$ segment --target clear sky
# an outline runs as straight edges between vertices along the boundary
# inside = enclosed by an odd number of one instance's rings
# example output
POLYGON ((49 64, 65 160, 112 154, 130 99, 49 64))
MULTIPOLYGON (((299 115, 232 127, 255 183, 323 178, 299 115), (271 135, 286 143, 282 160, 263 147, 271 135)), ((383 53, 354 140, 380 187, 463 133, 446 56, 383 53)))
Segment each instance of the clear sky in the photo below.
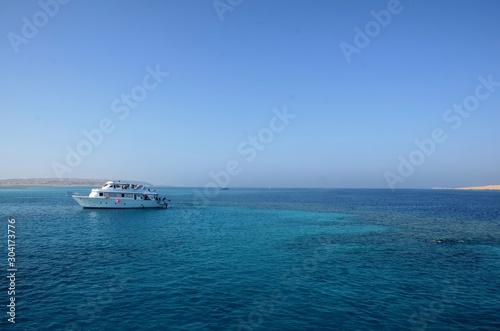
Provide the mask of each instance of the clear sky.
POLYGON ((392 1, 224 0, 126 1, 14 1, 0 0, 0 156, 0 178, 67 177, 146 180, 158 185, 201 186, 214 182, 233 187, 393 187, 400 188, 500 184, 500 1, 392 1))

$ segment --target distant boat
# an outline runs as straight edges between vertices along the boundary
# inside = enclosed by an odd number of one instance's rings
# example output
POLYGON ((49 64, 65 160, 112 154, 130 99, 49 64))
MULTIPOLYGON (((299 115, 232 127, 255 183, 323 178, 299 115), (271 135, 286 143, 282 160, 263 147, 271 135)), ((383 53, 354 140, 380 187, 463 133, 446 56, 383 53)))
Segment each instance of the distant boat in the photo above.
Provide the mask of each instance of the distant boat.
POLYGON ((221 187, 222 190, 229 190, 229 187, 221 187))
POLYGON ((118 181, 109 181, 101 188, 96 188, 92 189, 89 195, 71 194, 73 199, 84 208, 105 209, 119 209, 142 208, 167 208, 168 202, 169 200, 161 196, 154 190, 149 189, 147 186, 139 184, 135 184, 118 181))

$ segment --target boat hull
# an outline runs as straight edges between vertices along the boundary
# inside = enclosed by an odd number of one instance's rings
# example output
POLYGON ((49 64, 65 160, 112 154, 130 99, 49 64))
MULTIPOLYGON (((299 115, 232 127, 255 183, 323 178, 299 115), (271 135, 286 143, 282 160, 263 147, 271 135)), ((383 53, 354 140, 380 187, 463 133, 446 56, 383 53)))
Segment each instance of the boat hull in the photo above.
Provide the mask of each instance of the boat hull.
POLYGON ((123 199, 109 199, 97 197, 80 196, 76 195, 72 195, 72 197, 78 204, 84 208, 89 209, 132 209, 155 208, 166 208, 167 206, 165 202, 156 200, 145 200, 123 199))

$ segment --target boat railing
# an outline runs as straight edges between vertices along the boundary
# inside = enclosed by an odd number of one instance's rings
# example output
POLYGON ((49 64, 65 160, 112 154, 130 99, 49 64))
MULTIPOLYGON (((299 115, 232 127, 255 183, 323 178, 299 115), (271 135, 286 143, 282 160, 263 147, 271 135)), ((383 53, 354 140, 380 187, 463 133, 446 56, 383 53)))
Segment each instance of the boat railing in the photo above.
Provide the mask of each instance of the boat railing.
POLYGON ((75 196, 79 197, 77 196, 87 197, 88 195, 77 192, 74 192, 66 191, 66 196, 71 196, 71 197, 75 196))

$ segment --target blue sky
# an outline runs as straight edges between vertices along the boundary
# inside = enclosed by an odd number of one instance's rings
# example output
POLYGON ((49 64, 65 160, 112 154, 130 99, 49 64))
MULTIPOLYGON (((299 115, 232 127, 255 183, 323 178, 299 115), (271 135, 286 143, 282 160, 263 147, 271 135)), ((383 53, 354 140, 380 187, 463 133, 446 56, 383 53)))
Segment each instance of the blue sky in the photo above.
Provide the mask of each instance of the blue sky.
POLYGON ((0 178, 67 177, 146 180, 158 185, 202 186, 220 182, 233 187, 393 187, 400 188, 500 184, 500 41, 499 3, 495 1, 297 1, 203 0, 149 1, 0 1, 0 64, 1 163, 0 178), (438 142, 433 140, 432 132, 438 128, 445 137, 438 142), (457 114, 452 107, 467 104, 468 109, 457 114), (434 142, 420 149, 414 140, 434 142), (345 44, 358 50, 345 56, 345 44), (288 114, 284 121, 276 114, 288 114), (83 131, 95 133, 90 139, 83 131), (107 134, 100 129, 103 120, 107 134))

